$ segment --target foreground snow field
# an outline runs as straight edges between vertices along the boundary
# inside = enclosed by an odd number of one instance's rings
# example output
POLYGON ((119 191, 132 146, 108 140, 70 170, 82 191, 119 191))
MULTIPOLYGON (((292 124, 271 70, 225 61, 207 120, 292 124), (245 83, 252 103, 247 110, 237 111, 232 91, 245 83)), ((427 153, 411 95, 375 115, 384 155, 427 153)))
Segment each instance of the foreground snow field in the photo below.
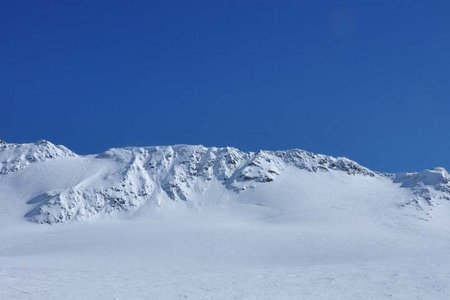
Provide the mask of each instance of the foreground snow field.
POLYGON ((358 299, 448 299, 450 292, 447 285, 450 280, 450 257, 447 244, 434 237, 403 235, 397 232, 377 234, 343 228, 322 228, 314 224, 299 226, 273 225, 256 222, 238 225, 226 223, 212 225, 208 222, 190 220, 195 224, 185 225, 162 222, 148 222, 132 224, 112 224, 81 226, 36 232, 30 229, 10 237, 2 236, 0 283, 0 299, 358 299))
POLYGON ((98 156, 78 156, 66 148, 46 142, 33 144, 6 144, 0 153, 0 299, 450 299, 450 210, 448 173, 442 168, 417 173, 385 174, 373 172, 351 161, 301 152, 280 152, 244 153, 232 148, 201 148, 194 146, 114 149, 98 156))

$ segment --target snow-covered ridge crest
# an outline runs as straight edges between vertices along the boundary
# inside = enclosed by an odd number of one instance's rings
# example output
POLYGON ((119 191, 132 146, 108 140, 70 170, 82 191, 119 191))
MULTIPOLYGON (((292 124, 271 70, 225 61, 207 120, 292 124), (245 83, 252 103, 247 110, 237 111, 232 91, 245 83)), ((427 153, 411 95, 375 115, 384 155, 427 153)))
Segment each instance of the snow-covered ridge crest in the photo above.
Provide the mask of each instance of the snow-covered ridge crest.
POLYGON ((65 157, 75 157, 77 155, 67 148, 61 145, 55 145, 45 140, 41 140, 34 143, 20 144, 10 143, 0 140, 0 174, 5 174, 18 171, 23 169, 32 163, 47 161, 47 160, 65 157))
POLYGON ((359 174, 373 177, 377 174, 346 158, 335 158, 296 149, 284 151, 274 151, 244 152, 238 149, 230 147, 217 148, 198 145, 176 145, 174 146, 162 146, 138 148, 120 148, 110 149, 97 157, 102 158, 108 158, 127 163, 133 160, 138 154, 144 162, 144 168, 152 178, 156 179, 166 193, 174 200, 178 199, 187 200, 189 189, 197 179, 208 181, 214 179, 221 181, 226 187, 237 190, 244 190, 250 187, 254 187, 255 183, 273 182, 286 166, 292 166, 312 172, 336 170, 345 172, 351 175, 359 174))

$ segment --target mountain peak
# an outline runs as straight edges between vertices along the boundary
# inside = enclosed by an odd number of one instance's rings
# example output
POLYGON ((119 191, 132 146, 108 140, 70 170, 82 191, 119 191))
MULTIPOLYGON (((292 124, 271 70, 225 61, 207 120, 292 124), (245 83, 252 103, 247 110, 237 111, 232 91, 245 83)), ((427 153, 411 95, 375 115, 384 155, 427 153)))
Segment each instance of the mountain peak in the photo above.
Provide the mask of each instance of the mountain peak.
POLYGON ((55 145, 45 140, 41 140, 34 143, 19 144, 2 142, 0 144, 0 174, 4 174, 18 171, 23 169, 32 163, 45 161, 58 158, 67 157, 75 157, 77 155, 67 148, 61 145, 55 145))

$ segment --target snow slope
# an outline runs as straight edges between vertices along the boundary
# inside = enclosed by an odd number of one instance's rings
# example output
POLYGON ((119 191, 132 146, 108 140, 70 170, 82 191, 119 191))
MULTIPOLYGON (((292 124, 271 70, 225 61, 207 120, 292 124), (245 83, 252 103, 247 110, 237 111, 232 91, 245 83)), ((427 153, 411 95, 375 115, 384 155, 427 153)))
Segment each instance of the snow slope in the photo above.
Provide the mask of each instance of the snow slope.
POLYGON ((99 155, 79 156, 64 147, 45 142, 30 144, 8 144, 3 142, 0 147, 0 173, 0 299, 214 299, 449 299, 450 295, 450 226, 450 176, 446 170, 437 168, 415 173, 387 174, 372 171, 352 161, 299 150, 247 153, 237 149, 182 145, 154 147, 111 149, 99 155))

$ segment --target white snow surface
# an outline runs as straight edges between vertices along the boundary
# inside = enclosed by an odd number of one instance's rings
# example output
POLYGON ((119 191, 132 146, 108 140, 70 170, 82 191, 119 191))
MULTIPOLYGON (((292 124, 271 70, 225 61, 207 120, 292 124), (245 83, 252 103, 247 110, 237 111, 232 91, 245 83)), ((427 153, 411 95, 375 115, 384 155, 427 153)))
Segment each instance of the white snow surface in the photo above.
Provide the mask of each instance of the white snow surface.
POLYGON ((444 168, 437 168, 414 173, 388 174, 372 171, 346 158, 336 158, 300 150, 244 152, 237 149, 182 145, 172 146, 112 149, 98 155, 77 155, 68 149, 45 141, 29 144, 9 144, 0 140, 0 299, 450 299, 450 176, 444 168))

